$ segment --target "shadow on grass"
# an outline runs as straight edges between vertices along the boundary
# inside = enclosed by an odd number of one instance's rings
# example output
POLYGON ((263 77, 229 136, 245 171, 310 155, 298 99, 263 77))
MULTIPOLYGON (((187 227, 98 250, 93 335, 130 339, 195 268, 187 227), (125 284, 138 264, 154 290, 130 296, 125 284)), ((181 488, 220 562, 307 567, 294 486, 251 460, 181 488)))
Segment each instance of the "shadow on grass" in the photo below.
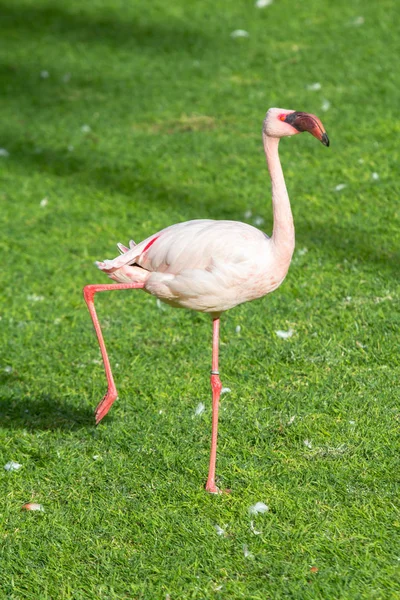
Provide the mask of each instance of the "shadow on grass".
MULTIPOLYGON (((103 192, 108 191, 111 195, 116 193, 123 194, 131 198, 136 195, 147 204, 152 202, 162 209, 178 209, 199 206, 205 207, 206 202, 203 197, 200 203, 193 193, 186 192, 171 185, 165 185, 155 171, 153 165, 142 164, 133 158, 129 165, 114 163, 96 155, 92 160, 86 158, 93 155, 90 140, 77 152, 72 155, 66 150, 42 147, 40 153, 35 153, 35 145, 29 139, 18 136, 3 125, 1 132, 1 138, 6 146, 13 151, 9 161, 12 165, 13 171, 30 172, 34 171, 68 179, 73 179, 74 185, 79 184, 91 190, 97 189, 103 192)), ((207 206, 215 213, 220 213, 220 205, 229 206, 225 200, 221 198, 217 204, 214 199, 207 201, 207 206)), ((207 214, 211 218, 221 218, 220 214, 214 216, 207 214)))
POLYGON ((149 51, 153 53, 179 52, 183 49, 189 50, 200 43, 208 45, 213 40, 200 27, 196 28, 194 19, 188 27, 187 20, 184 24, 170 14, 158 10, 155 14, 157 18, 150 22, 144 19, 138 2, 137 12, 127 13, 124 19, 118 18, 117 14, 110 11, 97 10, 95 15, 84 9, 86 4, 82 5, 83 10, 76 12, 68 9, 68 3, 61 5, 36 6, 32 4, 0 1, 0 23, 8 35, 12 32, 14 36, 19 36, 21 40, 37 38, 39 44, 43 40, 43 36, 52 37, 57 41, 61 40, 72 43, 86 43, 111 47, 124 47, 130 50, 136 49, 142 53, 149 51))
POLYGON ((71 431, 83 428, 95 428, 94 412, 88 408, 78 407, 74 406, 60 399, 56 399, 46 394, 41 394, 34 397, 24 396, 19 399, 0 396, 0 427, 7 430, 25 429, 30 431, 41 430, 54 430, 71 431))
MULTIPOLYGON (((10 152, 14 166, 64 177, 77 175, 84 185, 92 186, 95 180, 98 188, 130 194, 139 188, 146 189, 150 200, 167 205, 172 203, 186 205, 184 193, 180 202, 176 200, 176 190, 167 191, 138 164, 132 163, 129 168, 116 164, 103 164, 96 166, 97 154, 94 160, 86 160, 99 140, 94 134, 86 135, 86 144, 79 155, 71 156, 67 150, 48 148, 40 142, 34 141, 36 128, 32 114, 37 114, 40 119, 49 114, 50 122, 55 118, 53 112, 55 105, 62 112, 76 111, 78 106, 75 101, 80 100, 79 107, 90 97, 109 95, 109 103, 115 102, 115 95, 125 88, 127 83, 121 73, 115 74, 110 65, 104 71, 98 63, 95 55, 89 58, 96 67, 90 71, 73 65, 73 87, 62 84, 62 78, 68 70, 69 59, 62 44, 67 43, 74 47, 84 44, 89 51, 93 48, 101 47, 111 54, 115 47, 127 49, 134 57, 148 53, 156 65, 160 54, 164 60, 166 54, 175 53, 181 55, 195 49, 195 55, 212 50, 213 37, 205 32, 194 20, 189 23, 160 10, 145 15, 138 4, 137 11, 132 7, 122 19, 118 13, 103 8, 96 11, 92 9, 76 11, 68 8, 68 4, 56 6, 52 4, 37 6, 16 0, 15 2, 0 0, 0 33, 10 41, 11 50, 0 68, 0 81, 3 92, 3 102, 12 108, 11 114, 17 115, 24 132, 19 138, 15 124, 3 122, 0 134, 2 142, 10 152), (40 75, 41 66, 31 58, 33 40, 37 41, 39 57, 41 44, 48 44, 51 38, 55 49, 54 56, 50 51, 46 56, 44 65, 51 73, 51 77, 44 82, 40 75), (18 43, 27 48, 27 60, 13 58, 12 45, 18 43), (65 64, 57 58, 59 49, 67 57, 65 64), (75 103, 70 103, 72 94, 75 103)), ((126 76, 132 81, 132 74, 127 70, 126 76)))
POLYGON ((355 222, 352 228, 334 223, 327 215, 323 224, 306 222, 299 217, 296 221, 297 244, 300 248, 301 244, 309 246, 313 245, 318 248, 324 249, 327 255, 333 255, 338 262, 346 261, 351 262, 355 261, 360 265, 373 265, 379 274, 397 275, 400 255, 394 244, 389 247, 385 248, 377 242, 377 236, 371 236, 370 232, 365 230, 360 224, 355 222))

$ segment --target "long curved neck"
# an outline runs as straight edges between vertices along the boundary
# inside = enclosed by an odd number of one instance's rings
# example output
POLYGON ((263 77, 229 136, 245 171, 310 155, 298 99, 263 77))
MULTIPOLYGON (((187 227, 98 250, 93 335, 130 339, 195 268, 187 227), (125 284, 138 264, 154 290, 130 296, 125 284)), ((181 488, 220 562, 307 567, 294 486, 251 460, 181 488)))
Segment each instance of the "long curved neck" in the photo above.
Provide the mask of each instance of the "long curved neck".
POLYGON ((273 222, 273 227, 272 240, 279 256, 284 260, 290 261, 294 250, 295 240, 295 233, 292 212, 281 165, 278 152, 279 138, 269 137, 263 131, 263 140, 268 168, 270 174, 272 190, 273 222))

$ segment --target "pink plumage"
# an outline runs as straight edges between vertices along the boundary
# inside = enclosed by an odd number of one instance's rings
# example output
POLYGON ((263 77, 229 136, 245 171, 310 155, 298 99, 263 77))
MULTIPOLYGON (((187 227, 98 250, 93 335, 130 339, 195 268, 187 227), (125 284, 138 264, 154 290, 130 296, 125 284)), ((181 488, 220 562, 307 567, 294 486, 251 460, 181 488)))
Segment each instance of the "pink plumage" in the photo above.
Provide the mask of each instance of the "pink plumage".
POLYGON ((117 397, 117 393, 104 341, 94 305, 94 295, 98 292, 119 289, 142 289, 172 306, 186 308, 211 314, 213 321, 213 346, 211 380, 213 403, 212 436, 209 471, 206 490, 212 493, 219 492, 215 480, 218 410, 221 385, 218 369, 219 317, 223 312, 239 304, 262 297, 276 289, 284 280, 290 264, 294 248, 294 228, 291 210, 278 152, 279 138, 286 136, 291 136, 307 130, 328 147, 329 141, 321 121, 315 116, 305 113, 273 108, 268 111, 263 125, 263 139, 266 158, 271 180, 274 223, 272 237, 268 236, 256 228, 244 223, 234 221, 194 220, 176 224, 166 228, 137 244, 130 242, 129 247, 118 244, 121 255, 111 260, 96 263, 98 267, 117 283, 85 286, 84 294, 95 328, 103 358, 108 384, 107 393, 96 409, 96 423, 104 417, 117 397))
POLYGON ((115 281, 121 283, 142 283, 145 291, 174 306, 215 314, 219 314, 239 304, 265 295, 277 287, 286 275, 289 261, 283 261, 279 267, 274 246, 265 234, 248 224, 232 221, 195 220, 173 225, 157 233, 115 259, 97 263, 98 267, 105 272, 115 281))

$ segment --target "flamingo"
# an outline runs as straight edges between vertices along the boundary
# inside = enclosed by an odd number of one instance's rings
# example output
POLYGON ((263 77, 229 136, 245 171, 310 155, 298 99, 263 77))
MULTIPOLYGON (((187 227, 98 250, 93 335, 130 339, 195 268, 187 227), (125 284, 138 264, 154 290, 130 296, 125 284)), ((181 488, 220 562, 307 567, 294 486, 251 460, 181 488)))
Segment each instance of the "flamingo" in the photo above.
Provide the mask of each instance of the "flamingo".
POLYGON ((210 314, 213 324, 211 378, 212 402, 212 422, 211 445, 208 478, 205 487, 209 493, 220 493, 215 480, 219 399, 222 387, 219 374, 218 356, 220 318, 221 314, 239 304, 262 297, 278 288, 286 276, 295 246, 295 238, 293 218, 278 151, 280 138, 308 131, 325 145, 329 147, 329 139, 319 118, 312 114, 271 107, 266 114, 262 132, 264 148, 272 187, 273 229, 271 237, 249 224, 227 220, 193 220, 172 225, 154 234, 137 244, 131 241, 128 247, 118 243, 120 254, 117 258, 96 263, 99 269, 117 283, 84 286, 84 295, 97 336, 103 360, 108 386, 107 392, 97 407, 95 413, 97 424, 102 420, 118 396, 99 321, 95 310, 94 297, 96 293, 113 290, 140 289, 175 307, 186 308, 210 314))

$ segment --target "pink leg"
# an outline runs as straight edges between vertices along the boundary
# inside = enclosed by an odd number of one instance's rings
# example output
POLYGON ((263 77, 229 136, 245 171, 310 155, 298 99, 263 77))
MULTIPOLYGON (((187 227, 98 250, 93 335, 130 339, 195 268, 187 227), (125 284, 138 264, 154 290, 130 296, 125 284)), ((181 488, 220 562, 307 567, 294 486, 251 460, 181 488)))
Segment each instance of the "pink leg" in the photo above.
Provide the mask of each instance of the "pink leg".
POLYGON ((212 433, 210 459, 208 479, 205 488, 209 493, 220 493, 215 483, 216 454, 217 450, 218 411, 219 407, 219 402, 222 385, 219 377, 218 364, 219 336, 219 318, 215 318, 213 321, 213 338, 212 361, 211 379, 212 397, 212 433))
POLYGON ((143 288, 143 283, 124 283, 120 284, 110 284, 86 285, 83 291, 85 300, 87 304, 93 323, 97 336, 102 356, 108 384, 107 393, 97 407, 95 412, 96 424, 106 415, 114 401, 117 399, 117 392, 113 377, 109 360, 100 325, 94 305, 94 297, 97 292, 126 289, 132 289, 143 288))

